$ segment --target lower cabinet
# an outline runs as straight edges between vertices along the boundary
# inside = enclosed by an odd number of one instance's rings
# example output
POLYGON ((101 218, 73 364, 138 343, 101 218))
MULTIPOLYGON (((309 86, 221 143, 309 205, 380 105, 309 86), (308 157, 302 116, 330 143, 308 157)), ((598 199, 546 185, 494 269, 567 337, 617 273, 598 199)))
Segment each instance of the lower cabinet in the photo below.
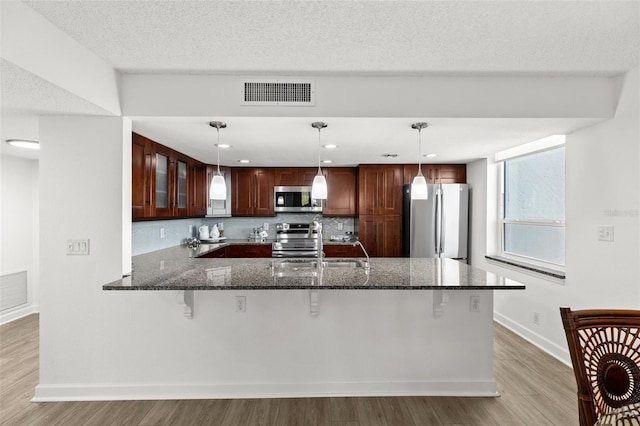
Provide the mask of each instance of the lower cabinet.
POLYGON ((272 255, 271 245, 265 244, 239 244, 237 245, 231 245, 220 248, 198 257, 203 258, 266 258, 266 257, 270 258, 272 255))
POLYGON ((361 215, 358 217, 359 225, 359 238, 371 257, 402 257, 402 217, 399 215, 361 215))
POLYGON ((363 257, 364 254, 359 246, 354 247, 351 245, 324 245, 323 248, 326 257, 331 258, 335 258, 344 257, 348 258, 359 257, 363 257))
POLYGON ((236 245, 231 245, 226 247, 226 257, 231 258, 268 258, 272 257, 272 250, 271 245, 267 244, 240 244, 236 245))
POLYGON ((226 254, 228 247, 223 247, 213 251, 200 256, 198 257, 203 258, 223 258, 227 257, 226 254))

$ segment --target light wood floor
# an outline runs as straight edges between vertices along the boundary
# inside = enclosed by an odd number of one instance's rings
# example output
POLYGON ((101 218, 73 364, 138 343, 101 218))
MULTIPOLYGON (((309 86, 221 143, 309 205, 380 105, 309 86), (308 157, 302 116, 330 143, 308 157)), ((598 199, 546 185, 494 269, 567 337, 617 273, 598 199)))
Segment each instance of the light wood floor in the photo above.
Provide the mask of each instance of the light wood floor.
POLYGON ((0 424, 25 426, 38 425, 217 425, 226 426, 249 425, 296 425, 366 426, 385 425, 577 425, 576 388, 572 370, 499 325, 495 325, 495 373, 501 397, 493 398, 415 397, 311 398, 281 399, 188 400, 30 403, 38 379, 38 315, 32 315, 0 327, 0 424))

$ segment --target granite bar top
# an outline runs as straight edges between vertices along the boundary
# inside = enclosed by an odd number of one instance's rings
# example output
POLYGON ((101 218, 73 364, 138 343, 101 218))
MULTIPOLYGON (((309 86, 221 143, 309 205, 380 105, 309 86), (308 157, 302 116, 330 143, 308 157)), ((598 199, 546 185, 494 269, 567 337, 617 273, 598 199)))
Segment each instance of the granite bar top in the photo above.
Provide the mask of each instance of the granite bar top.
POLYGON ((319 270, 310 264, 316 259, 227 258, 197 258, 202 255, 233 242, 202 244, 196 249, 178 246, 132 257, 132 274, 103 286, 103 290, 276 290, 299 289, 358 290, 515 290, 526 289, 523 284, 451 259, 403 258, 370 258, 370 268, 352 267, 355 259, 324 259, 331 264, 319 270), (288 262, 283 268, 282 261, 288 262))

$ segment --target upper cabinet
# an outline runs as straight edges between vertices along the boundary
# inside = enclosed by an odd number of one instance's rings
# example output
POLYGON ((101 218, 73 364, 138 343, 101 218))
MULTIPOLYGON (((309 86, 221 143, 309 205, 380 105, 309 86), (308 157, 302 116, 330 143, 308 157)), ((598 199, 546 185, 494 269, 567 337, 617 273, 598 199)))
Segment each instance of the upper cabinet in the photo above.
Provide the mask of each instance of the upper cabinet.
MULTIPOLYGON (((422 172, 428 183, 466 183, 466 164, 422 164, 422 172)), ((403 181, 405 185, 411 183, 418 171, 418 164, 406 164, 404 167, 404 176, 403 181)))
POLYGON ((268 168, 232 168, 232 216, 275 216, 274 209, 274 195, 273 191, 274 183, 274 169, 268 168))
POLYGON ((402 199, 403 169, 403 165, 362 165, 358 167, 358 213, 361 215, 379 214, 388 215, 398 215, 402 214, 402 199))
POLYGON ((204 216, 206 207, 203 190, 206 176, 206 170, 200 162, 175 151, 133 132, 132 143, 132 220, 197 216, 204 216))
POLYGON ((328 196, 324 203, 323 210, 323 215, 328 216, 353 216, 357 215, 357 169, 346 167, 334 167, 332 168, 324 168, 322 170, 327 182, 328 196))
POLYGON ((274 168, 274 186, 311 186, 313 182, 314 178, 317 173, 317 168, 307 168, 286 167, 282 168, 274 168))

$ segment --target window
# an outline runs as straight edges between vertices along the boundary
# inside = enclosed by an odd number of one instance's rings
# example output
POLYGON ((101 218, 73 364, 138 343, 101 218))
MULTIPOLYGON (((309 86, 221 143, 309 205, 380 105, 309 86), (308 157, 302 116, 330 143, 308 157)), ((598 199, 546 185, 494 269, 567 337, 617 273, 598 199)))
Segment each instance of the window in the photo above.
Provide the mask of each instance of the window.
POLYGON ((545 264, 550 264, 564 266, 565 262, 565 148, 563 146, 505 160, 503 164, 502 183, 503 196, 501 206, 501 251, 504 256, 524 258, 545 264))

